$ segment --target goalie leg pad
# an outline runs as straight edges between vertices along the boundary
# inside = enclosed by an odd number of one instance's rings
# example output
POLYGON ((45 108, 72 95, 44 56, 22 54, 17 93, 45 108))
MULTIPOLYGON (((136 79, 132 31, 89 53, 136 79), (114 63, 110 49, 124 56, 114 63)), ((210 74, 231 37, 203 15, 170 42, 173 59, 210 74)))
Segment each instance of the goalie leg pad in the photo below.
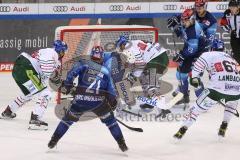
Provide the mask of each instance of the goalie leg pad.
POLYGON ((112 112, 110 112, 105 115, 101 117, 100 118, 102 123, 104 123, 109 129, 112 135, 117 142, 118 140, 123 138, 123 135, 119 126, 117 122, 115 117, 114 116, 112 112))

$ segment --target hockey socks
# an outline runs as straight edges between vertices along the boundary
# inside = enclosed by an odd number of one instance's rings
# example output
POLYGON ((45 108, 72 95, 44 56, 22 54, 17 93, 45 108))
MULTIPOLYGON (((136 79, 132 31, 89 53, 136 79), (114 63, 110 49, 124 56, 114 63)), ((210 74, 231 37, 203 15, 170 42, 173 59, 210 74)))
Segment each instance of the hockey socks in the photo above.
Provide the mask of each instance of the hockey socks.
POLYGON ((112 113, 108 113, 104 118, 101 118, 102 123, 104 123, 109 129, 112 135, 116 141, 122 138, 123 138, 123 136, 120 128, 116 120, 116 119, 112 113))
POLYGON ((51 138, 50 143, 49 141, 48 146, 50 149, 55 147, 57 143, 67 131, 69 128, 69 127, 74 123, 70 121, 66 121, 62 120, 58 125, 54 133, 51 138))
POLYGON ((119 147, 120 148, 122 152, 124 152, 128 150, 128 148, 125 142, 123 135, 119 126, 117 122, 115 117, 114 117, 113 113, 108 113, 108 114, 103 117, 105 118, 101 118, 102 123, 104 123, 109 129, 112 135, 117 142, 119 147))
POLYGON ((179 87, 179 91, 185 95, 189 94, 188 93, 188 88, 189 84, 188 79, 188 74, 186 73, 182 73, 177 71, 176 76, 178 81, 180 82, 179 87))

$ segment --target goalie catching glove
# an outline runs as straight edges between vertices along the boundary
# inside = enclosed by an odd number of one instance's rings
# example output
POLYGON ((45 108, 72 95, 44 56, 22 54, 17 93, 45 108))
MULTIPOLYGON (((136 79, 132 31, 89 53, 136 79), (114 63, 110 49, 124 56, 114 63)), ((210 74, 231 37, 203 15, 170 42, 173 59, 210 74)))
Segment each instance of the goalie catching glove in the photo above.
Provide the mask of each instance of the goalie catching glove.
POLYGON ((193 87, 198 88, 199 87, 201 82, 200 78, 196 77, 192 78, 190 78, 190 83, 193 87))

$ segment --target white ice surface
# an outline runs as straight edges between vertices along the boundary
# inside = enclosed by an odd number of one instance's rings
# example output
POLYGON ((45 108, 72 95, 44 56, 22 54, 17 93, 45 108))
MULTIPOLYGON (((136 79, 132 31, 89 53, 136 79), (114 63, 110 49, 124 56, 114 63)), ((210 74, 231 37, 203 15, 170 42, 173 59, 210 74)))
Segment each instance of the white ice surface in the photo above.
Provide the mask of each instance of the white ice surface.
MULTIPOLYGON (((238 118, 233 118, 228 128, 226 138, 219 143, 217 135, 217 131, 222 119, 223 107, 217 106, 205 114, 201 115, 195 125, 190 128, 185 136, 181 141, 177 143, 173 140, 172 135, 181 127, 181 122, 125 122, 130 125, 143 128, 144 132, 140 133, 133 132, 121 126, 127 144, 130 150, 126 153, 122 153, 118 148, 116 143, 105 126, 97 119, 90 121, 78 123, 72 126, 66 134, 60 141, 56 149, 50 150, 47 148, 47 144, 59 121, 55 116, 54 111, 54 103, 51 103, 46 113, 44 118, 49 124, 49 131, 30 131, 27 129, 31 111, 34 103, 30 102, 19 111, 15 120, 0 120, 0 160, 119 160, 117 159, 126 160, 197 160, 235 160, 239 159, 240 143, 240 122, 238 118)), ((20 91, 12 78, 10 73, 0 73, 0 111, 2 112, 8 103, 20 93, 20 91)), ((175 76, 174 70, 170 69, 164 79, 170 80, 176 84, 176 80, 172 80, 175 76)))

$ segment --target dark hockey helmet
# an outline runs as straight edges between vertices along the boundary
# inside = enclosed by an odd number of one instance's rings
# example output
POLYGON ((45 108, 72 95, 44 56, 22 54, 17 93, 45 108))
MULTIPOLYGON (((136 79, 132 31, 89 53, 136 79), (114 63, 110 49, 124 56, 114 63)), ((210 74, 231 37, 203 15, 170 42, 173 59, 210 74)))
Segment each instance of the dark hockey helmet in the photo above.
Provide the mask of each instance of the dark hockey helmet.
POLYGON ((195 5, 194 3, 195 7, 202 7, 206 8, 207 6, 207 0, 195 0, 195 5))
POLYGON ((91 54, 90 55, 92 60, 99 63, 102 63, 104 58, 104 51, 102 47, 100 46, 94 46, 92 49, 91 54))
POLYGON ((214 51, 223 51, 225 48, 224 42, 222 40, 218 39, 214 39, 212 43, 211 50, 214 51))
POLYGON ((63 57, 68 48, 67 44, 64 42, 60 40, 55 40, 53 44, 53 46, 55 50, 58 54, 60 59, 63 57))
POLYGON ((240 5, 240 1, 238 0, 230 0, 228 5, 229 7, 238 6, 240 5))
POLYGON ((188 9, 184 10, 184 11, 181 15, 181 20, 190 20, 195 19, 194 11, 191 9, 188 9))

